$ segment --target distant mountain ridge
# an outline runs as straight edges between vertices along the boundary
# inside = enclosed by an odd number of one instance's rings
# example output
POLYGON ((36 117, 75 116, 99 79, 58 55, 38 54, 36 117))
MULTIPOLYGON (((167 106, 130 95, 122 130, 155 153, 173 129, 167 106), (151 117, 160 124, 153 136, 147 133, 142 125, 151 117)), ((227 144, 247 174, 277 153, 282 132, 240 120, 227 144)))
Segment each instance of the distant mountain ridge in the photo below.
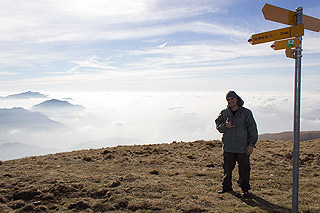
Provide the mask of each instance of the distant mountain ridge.
POLYGON ((25 144, 17 142, 12 142, 14 143, 7 143, 0 145, 0 160, 8 160, 26 157, 28 156, 43 155, 56 152, 56 150, 55 149, 47 148, 25 144))
POLYGON ((63 101, 55 99, 50 99, 52 100, 48 100, 41 103, 33 106, 32 109, 33 110, 37 110, 41 111, 42 110, 46 111, 57 110, 64 110, 79 111, 84 109, 84 107, 80 105, 76 105, 72 104, 67 101, 63 101))
MULTIPOLYGON (((264 140, 281 140, 285 141, 289 140, 293 140, 294 136, 292 131, 285 131, 287 132, 273 133, 267 133, 259 135, 259 139, 264 140)), ((304 141, 316 139, 320 138, 320 131, 301 131, 300 134, 300 141, 304 141)))
POLYGON ((30 111, 20 107, 15 107, 10 109, 4 108, 0 109, 0 127, 3 132, 3 130, 14 129, 23 129, 27 130, 38 131, 52 129, 64 128, 67 126, 59 122, 52 120, 47 116, 40 113, 41 112, 36 112, 30 111))
POLYGON ((10 99, 22 99, 39 98, 48 98, 48 96, 40 93, 38 92, 27 91, 22 93, 9 95, 5 97, 1 97, 1 98, 10 99))

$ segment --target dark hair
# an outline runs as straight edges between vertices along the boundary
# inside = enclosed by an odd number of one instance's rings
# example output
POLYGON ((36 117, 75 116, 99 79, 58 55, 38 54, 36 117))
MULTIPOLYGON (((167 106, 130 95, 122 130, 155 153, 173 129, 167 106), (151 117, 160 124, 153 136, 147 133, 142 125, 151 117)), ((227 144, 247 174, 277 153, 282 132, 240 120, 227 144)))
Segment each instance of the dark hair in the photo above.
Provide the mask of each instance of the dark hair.
POLYGON ((227 91, 226 98, 226 99, 230 97, 238 98, 237 99, 237 103, 239 106, 243 106, 244 105, 244 101, 242 100, 240 96, 237 95, 235 91, 229 91, 228 93, 227 91))

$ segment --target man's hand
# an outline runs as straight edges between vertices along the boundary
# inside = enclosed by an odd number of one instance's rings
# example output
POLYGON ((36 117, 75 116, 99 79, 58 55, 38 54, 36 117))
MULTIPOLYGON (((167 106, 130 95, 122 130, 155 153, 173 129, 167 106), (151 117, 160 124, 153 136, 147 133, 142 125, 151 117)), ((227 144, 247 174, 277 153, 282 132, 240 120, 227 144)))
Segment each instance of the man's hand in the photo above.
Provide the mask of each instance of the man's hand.
POLYGON ((229 118, 227 118, 226 123, 226 128, 230 128, 234 127, 234 124, 233 126, 230 120, 229 122, 229 118))
POLYGON ((250 146, 248 146, 246 152, 247 156, 248 155, 252 154, 253 150, 254 147, 250 146))

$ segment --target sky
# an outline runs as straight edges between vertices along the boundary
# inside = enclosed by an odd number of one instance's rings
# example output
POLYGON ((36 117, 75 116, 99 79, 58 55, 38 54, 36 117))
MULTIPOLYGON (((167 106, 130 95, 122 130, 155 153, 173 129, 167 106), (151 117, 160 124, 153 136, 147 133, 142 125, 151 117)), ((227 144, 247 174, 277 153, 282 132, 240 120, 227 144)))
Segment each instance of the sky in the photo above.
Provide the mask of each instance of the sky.
MULTIPOLYGON (((287 25, 265 20, 261 11, 265 3, 295 11, 296 7, 303 7, 303 13, 320 19, 320 1, 300 0, 263 1, 259 0, 137 0, 1 0, 0 15, 0 86, 1 96, 28 91, 40 92, 54 98, 71 98, 76 103, 86 107, 86 112, 71 119, 51 116, 51 118, 74 127, 74 134, 82 136, 76 141, 122 136, 153 142, 220 138, 220 134, 214 130, 213 121, 221 109, 225 107, 225 93, 229 90, 236 90, 246 102, 246 106, 253 110, 258 123, 260 133, 287 131, 292 130, 294 78, 294 60, 286 57, 283 50, 275 51, 270 48, 271 42, 252 46, 248 41, 250 35, 286 27, 287 25)), ((303 130, 320 130, 320 112, 318 107, 320 103, 320 33, 305 30, 303 41, 302 76, 302 117, 301 121, 303 130)), ((1 108, 20 106, 29 109, 34 102, 1 102, 1 108)), ((17 140, 25 137, 20 135, 17 140)))
MULTIPOLYGON (((0 43, 2 51, 0 55, 0 69, 1 91, 24 90, 80 91, 122 91, 135 90, 170 91, 174 90, 185 91, 224 91, 228 88, 239 90, 259 90, 268 91, 273 90, 292 91, 294 69, 294 60, 285 57, 284 51, 275 51, 270 48, 271 43, 252 46, 247 41, 252 34, 287 27, 283 24, 265 20, 261 11, 263 5, 267 3, 291 10, 300 6, 304 8, 304 14, 319 18, 320 10, 320 2, 307 0, 259 1, 255 0, 178 0, 174 1, 164 0, 110 0, 106 1, 100 0, 1 0, 0 17, 1 30, 0 43)), ((305 30, 303 45, 303 89, 309 91, 319 91, 319 66, 320 40, 319 33, 305 30)))

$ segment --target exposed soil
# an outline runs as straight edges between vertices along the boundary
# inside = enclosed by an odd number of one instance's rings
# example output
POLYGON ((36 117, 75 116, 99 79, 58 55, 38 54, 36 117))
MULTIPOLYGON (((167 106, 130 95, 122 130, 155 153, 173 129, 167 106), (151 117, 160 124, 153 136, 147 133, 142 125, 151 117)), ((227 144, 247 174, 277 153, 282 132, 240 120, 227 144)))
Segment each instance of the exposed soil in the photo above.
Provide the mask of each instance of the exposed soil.
MULTIPOLYGON (((0 161, 0 212, 191 212, 291 212, 292 164, 292 141, 276 141, 266 140, 257 142, 257 147, 251 157, 252 170, 251 177, 252 188, 250 197, 245 199, 240 196, 241 190, 236 184, 237 168, 234 172, 234 193, 216 194, 221 187, 222 171, 222 160, 221 141, 174 142, 169 144, 139 145, 77 151, 43 156, 31 157, 9 161, 0 161)), ((299 212, 320 212, 320 140, 303 141, 300 145, 300 171, 299 212)))

